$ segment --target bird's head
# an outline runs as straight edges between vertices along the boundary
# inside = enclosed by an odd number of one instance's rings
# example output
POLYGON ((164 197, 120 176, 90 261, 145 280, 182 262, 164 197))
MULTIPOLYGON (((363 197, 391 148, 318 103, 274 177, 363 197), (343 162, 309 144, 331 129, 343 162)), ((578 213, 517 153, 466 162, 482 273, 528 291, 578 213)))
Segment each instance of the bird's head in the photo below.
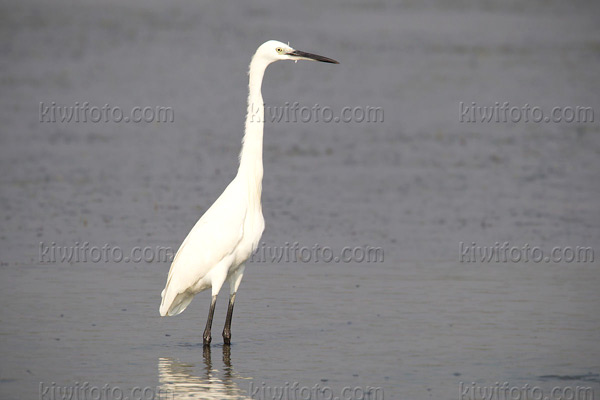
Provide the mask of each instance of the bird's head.
POLYGON ((255 56, 261 57, 268 61, 269 63, 281 60, 292 60, 296 61, 301 60, 311 60, 335 64, 339 64, 339 62, 335 60, 322 56, 297 50, 284 43, 274 40, 270 40, 261 45, 258 49, 255 56))

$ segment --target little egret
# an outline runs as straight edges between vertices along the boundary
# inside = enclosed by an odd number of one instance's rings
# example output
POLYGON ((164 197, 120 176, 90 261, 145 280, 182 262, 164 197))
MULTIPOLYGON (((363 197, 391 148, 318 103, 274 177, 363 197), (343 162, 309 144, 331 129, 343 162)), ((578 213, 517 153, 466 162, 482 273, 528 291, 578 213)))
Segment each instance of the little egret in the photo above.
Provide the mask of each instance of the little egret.
POLYGON ((208 288, 212 289, 211 304, 203 336, 203 343, 206 347, 211 341, 211 328, 217 296, 224 282, 228 280, 230 287, 229 303, 223 334, 224 344, 231 344, 231 323, 236 293, 243 277, 246 261, 256 248, 264 229, 261 201, 263 170, 262 156, 264 117, 264 106, 261 89, 264 72, 270 63, 281 60, 314 60, 329 63, 339 64, 335 60, 321 56, 296 50, 281 42, 272 40, 264 43, 258 48, 251 61, 249 71, 249 89, 247 114, 238 171, 235 177, 219 197, 198 221, 182 243, 173 260, 162 296, 160 316, 173 316, 183 312, 196 294, 208 288))

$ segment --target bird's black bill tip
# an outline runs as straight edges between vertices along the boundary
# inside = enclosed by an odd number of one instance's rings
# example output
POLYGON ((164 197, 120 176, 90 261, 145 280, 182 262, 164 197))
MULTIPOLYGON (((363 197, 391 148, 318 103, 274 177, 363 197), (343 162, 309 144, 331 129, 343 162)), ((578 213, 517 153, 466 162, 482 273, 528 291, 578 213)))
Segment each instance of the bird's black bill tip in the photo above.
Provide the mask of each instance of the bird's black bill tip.
POLYGON ((295 50, 286 54, 289 54, 288 55, 301 58, 304 59, 308 59, 326 63, 339 64, 339 62, 333 59, 318 55, 301 51, 297 50, 295 50))

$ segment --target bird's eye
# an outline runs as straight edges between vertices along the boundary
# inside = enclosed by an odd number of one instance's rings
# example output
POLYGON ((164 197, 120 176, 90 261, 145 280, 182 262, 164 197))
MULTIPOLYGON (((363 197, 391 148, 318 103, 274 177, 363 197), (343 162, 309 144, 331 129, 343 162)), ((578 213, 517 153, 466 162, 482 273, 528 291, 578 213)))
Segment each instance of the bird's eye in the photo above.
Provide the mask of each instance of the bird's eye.
POLYGON ((277 47, 279 48, 276 48, 276 50, 279 54, 283 53, 283 49, 281 47, 277 47))

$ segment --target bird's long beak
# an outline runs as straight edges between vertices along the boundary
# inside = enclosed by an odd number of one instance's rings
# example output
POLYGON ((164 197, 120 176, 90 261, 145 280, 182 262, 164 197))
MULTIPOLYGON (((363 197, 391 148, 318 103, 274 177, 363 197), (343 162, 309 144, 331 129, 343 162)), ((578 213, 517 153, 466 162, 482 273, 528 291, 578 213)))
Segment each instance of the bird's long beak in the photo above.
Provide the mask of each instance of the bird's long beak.
POLYGON ((287 53, 287 55, 294 57, 296 58, 294 59, 301 59, 312 60, 329 63, 338 64, 339 64, 339 62, 335 60, 322 56, 297 50, 293 50, 292 52, 287 53))

